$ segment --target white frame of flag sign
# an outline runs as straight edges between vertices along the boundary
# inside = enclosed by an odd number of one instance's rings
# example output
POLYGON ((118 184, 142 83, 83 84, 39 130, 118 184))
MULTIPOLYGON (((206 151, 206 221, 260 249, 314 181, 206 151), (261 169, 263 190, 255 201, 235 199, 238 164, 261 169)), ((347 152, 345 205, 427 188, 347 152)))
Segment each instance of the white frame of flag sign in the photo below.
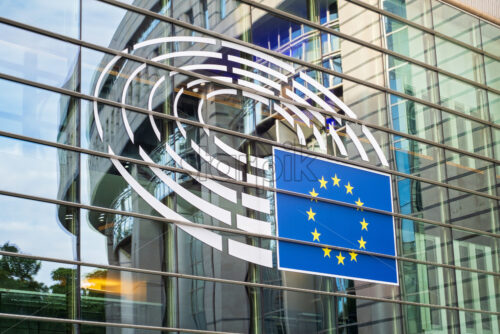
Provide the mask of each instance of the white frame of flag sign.
MULTIPOLYGON (((395 282, 361 277, 354 275, 348 275, 334 274, 326 272, 299 269, 282 266, 280 259, 280 242, 291 244, 294 241, 288 241, 278 240, 276 245, 277 263, 277 268, 280 270, 301 273, 355 280, 399 286, 399 275, 398 262, 396 258, 392 259, 394 261, 395 275, 395 282)), ((390 174, 372 170, 367 168, 357 166, 346 163, 315 156, 297 151, 289 150, 277 147, 273 147, 273 175, 275 182, 275 187, 279 189, 277 183, 277 174, 276 151, 293 154, 293 155, 323 161, 333 165, 338 165, 388 177, 389 182, 390 206, 391 213, 394 212, 392 181, 390 174)), ((279 232, 278 196, 278 192, 274 193, 274 203, 276 222, 276 235, 282 237, 279 232)), ((394 256, 397 257, 396 228, 395 220, 393 215, 391 215, 392 227, 392 237, 394 244, 394 256)), ((342 250, 340 250, 339 255, 342 259, 337 258, 340 264, 344 265, 343 261, 349 256, 349 252, 342 258, 342 250)), ((363 255, 381 259, 381 253, 374 253, 372 255, 364 253, 363 255)), ((306 245, 306 247, 317 247, 324 250, 326 259, 326 251, 322 246, 306 245)), ((329 252, 335 250, 331 248, 328 252, 328 258, 331 258, 329 252)), ((335 247, 343 247, 329 244, 328 246, 335 247)), ((348 248, 355 254, 355 249, 348 248)), ((357 254, 353 257, 356 261, 357 254)), ((353 255, 350 257, 352 262, 353 255)), ((325 245, 323 242, 319 245, 325 245)))

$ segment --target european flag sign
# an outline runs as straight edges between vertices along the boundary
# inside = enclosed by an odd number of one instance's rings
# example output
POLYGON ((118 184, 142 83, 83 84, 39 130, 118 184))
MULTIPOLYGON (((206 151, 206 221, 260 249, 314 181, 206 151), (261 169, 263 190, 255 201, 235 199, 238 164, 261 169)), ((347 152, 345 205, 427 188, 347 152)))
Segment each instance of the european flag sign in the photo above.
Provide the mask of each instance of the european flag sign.
POLYGON ((379 256, 382 254, 396 256, 394 222, 392 215, 371 212, 364 209, 370 208, 393 212, 392 205, 391 179, 389 175, 365 169, 280 149, 274 148, 274 159, 276 188, 312 196, 307 198, 276 192, 277 235, 284 238, 320 244, 316 246, 278 240, 278 269, 398 285, 397 260, 379 256), (355 208, 314 200, 315 196, 355 205, 355 208), (337 250, 328 246, 349 248, 349 251, 337 250), (373 254, 360 254, 356 251, 365 251, 373 254))

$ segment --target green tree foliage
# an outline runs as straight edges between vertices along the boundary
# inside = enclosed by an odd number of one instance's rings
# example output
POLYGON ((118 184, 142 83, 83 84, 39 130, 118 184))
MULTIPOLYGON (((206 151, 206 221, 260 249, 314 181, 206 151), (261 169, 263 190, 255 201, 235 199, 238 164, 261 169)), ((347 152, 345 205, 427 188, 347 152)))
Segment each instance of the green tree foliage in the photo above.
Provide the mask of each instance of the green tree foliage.
MULTIPOLYGON (((2 256, 0 259, 0 284, 3 288, 12 289, 37 291, 44 292, 48 291, 48 288, 43 283, 37 282, 34 278, 40 269, 41 267, 41 262, 36 260, 18 257, 2 256)), ((0 250, 16 253, 19 253, 19 248, 7 242, 4 245, 0 246, 0 250)))

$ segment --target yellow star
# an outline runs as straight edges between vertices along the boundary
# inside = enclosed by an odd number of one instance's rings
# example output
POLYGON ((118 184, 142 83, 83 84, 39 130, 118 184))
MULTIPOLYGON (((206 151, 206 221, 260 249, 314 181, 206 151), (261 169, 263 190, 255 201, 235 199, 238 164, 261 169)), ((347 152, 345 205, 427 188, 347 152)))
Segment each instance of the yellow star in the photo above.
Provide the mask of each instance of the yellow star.
POLYGON ((327 248, 322 248, 322 249, 324 252, 324 257, 328 256, 330 258, 331 256, 330 255, 331 249, 327 248))
POLYGON ((324 180, 324 179, 323 175, 322 178, 317 180, 321 183, 320 188, 320 189, 323 188, 327 189, 326 185, 328 181, 324 180))
POLYGON ((316 214, 316 213, 312 211, 312 208, 310 208, 310 210, 306 212, 308 215, 308 221, 312 219, 314 222, 315 220, 315 218, 314 218, 316 214))
POLYGON ((360 250, 361 248, 366 249, 365 244, 366 246, 366 241, 363 240, 363 238, 362 236, 360 240, 358 240, 360 250))
POLYGON ((309 193, 313 198, 311 198, 311 202, 313 199, 317 202, 317 199, 314 198, 317 197, 318 195, 318 193, 316 193, 314 187, 313 190, 310 192, 309 193))
POLYGON ((359 223, 363 226, 362 227, 361 230, 365 230, 368 231, 367 228, 367 227, 369 223, 368 224, 365 220, 365 218, 362 219, 364 220, 359 223))
MULTIPOLYGON (((354 203, 358 206, 361 207, 364 205, 363 201, 362 203, 359 197, 358 196, 358 200, 354 203)), ((357 210, 359 209, 358 207, 357 210)))
POLYGON ((346 194, 351 194, 351 195, 353 194, 352 191, 354 187, 351 186, 349 181, 348 184, 344 187, 346 187, 346 194))
POLYGON ((340 251, 338 256, 335 257, 338 259, 338 264, 340 264, 344 265, 344 262, 343 262, 345 258, 346 257, 343 257, 341 253, 340 251))
POLYGON ((336 176, 331 178, 333 182, 334 187, 335 185, 339 187, 340 186, 339 183, 341 179, 338 178, 336 174, 334 175, 336 176))
POLYGON ((351 257, 350 260, 353 261, 357 262, 357 258, 356 258, 358 254, 354 253, 355 252, 351 252, 349 253, 351 257))
POLYGON ((311 232, 311 233, 313 236, 313 241, 316 241, 316 239, 319 243, 319 240, 320 242, 319 237, 321 234, 317 232, 317 230, 316 228, 314 232, 311 232))

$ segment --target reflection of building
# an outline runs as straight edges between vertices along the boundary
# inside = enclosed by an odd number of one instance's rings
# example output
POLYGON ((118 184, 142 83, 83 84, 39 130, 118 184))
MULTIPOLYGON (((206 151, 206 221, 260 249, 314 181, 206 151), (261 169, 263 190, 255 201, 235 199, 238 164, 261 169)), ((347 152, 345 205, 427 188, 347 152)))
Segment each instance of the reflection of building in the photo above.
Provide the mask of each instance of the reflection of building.
MULTIPOLYGON (((221 45, 225 35, 296 59, 296 71, 306 73, 340 98, 365 122, 389 159, 396 211, 406 217, 396 219, 400 280, 399 286, 288 272, 257 265, 229 254, 228 239, 275 252, 276 241, 238 233, 235 221, 239 215, 269 224, 275 232, 274 215, 243 206, 242 193, 273 202, 273 192, 235 183, 219 182, 226 191, 235 191, 238 201, 231 202, 188 173, 162 172, 204 202, 230 213, 230 224, 224 225, 221 218, 210 215, 160 180, 147 165, 121 161, 126 172, 162 204, 194 223, 231 228, 235 232, 217 232, 224 240, 222 251, 213 249, 172 224, 148 218, 159 215, 123 177, 109 158, 60 149, 57 153, 58 174, 57 199, 91 205, 93 210, 58 205, 58 219, 63 227, 75 235, 75 260, 86 262, 74 267, 80 279, 66 296, 54 289, 46 292, 63 311, 56 316, 118 324, 154 326, 215 331, 263 333, 353 332, 410 333, 472 332, 495 333, 498 329, 499 293, 498 286, 498 162, 497 117, 494 111, 498 108, 499 27, 436 0, 415 1, 389 0, 375 2, 342 0, 266 1, 261 3, 284 12, 273 13, 256 4, 226 0, 177 1, 135 0, 130 7, 88 0, 74 10, 82 20, 76 36, 94 44, 102 40, 91 34, 89 13, 109 10, 109 22, 91 22, 113 37, 104 47, 148 59, 175 52, 205 52, 205 56, 186 56, 161 60, 165 64, 179 67, 198 64, 228 66, 230 55, 249 61, 226 71, 235 84, 242 76, 248 83, 281 95, 288 89, 313 106, 322 106, 301 90, 294 90, 292 79, 314 92, 332 108, 344 113, 305 81, 260 58, 221 45), (199 37, 203 34, 157 18, 144 16, 137 7, 224 35, 204 35, 218 41, 214 44, 178 41, 138 48, 139 43, 170 36, 199 37), (272 89, 278 78, 250 66, 250 60, 285 77, 279 92, 272 89), (268 81, 237 75, 233 68, 248 71, 268 81), (298 22, 298 17, 321 25, 323 29, 298 22), (196 277, 169 277, 165 272, 196 277), (96 260, 94 246, 105 256, 96 260), (314 64, 334 73, 315 70, 314 64), (129 268, 149 270, 136 273, 129 268)), ((172 116, 177 105, 178 117, 198 122, 181 126, 173 120, 155 117, 153 125, 148 115, 128 109, 124 115, 121 108, 98 102, 98 113, 103 132, 102 141, 92 102, 61 96, 56 141, 96 152, 108 152, 108 145, 117 156, 142 160, 138 146, 157 164, 180 168, 177 158, 208 175, 226 176, 218 167, 227 166, 242 174, 242 180, 272 180, 272 172, 247 164, 252 156, 272 163, 272 145, 245 137, 204 129, 202 122, 224 129, 343 158, 326 125, 331 123, 349 154, 347 161, 382 167, 361 128, 352 126, 367 154, 367 162, 346 130, 350 121, 336 122, 331 117, 315 131, 288 108, 283 109, 298 125, 292 126, 270 105, 244 95, 240 92, 203 99, 223 85, 207 82, 188 86, 196 78, 148 65, 136 72, 141 63, 122 57, 104 70, 116 56, 80 48, 79 61, 61 87, 70 90, 80 86, 82 92, 104 98, 172 116), (217 144, 214 133, 227 145, 245 154, 239 161, 217 144), (191 139, 218 162, 212 165, 191 145, 191 139), (298 137, 298 127, 304 136, 304 145, 298 137), (86 79, 92 87, 82 87, 86 79)), ((133 332, 133 328, 80 326, 57 327, 62 332, 133 332)), ((41 307, 47 301, 32 289, 33 297, 19 299, 41 307)), ((227 75, 222 70, 202 70, 194 72, 212 76, 227 75)), ((6 312, 0 303, 0 313, 20 313, 10 305, 6 312)), ((8 294, 26 297, 24 288, 8 294)), ((36 131, 27 134, 39 140, 36 131)))

